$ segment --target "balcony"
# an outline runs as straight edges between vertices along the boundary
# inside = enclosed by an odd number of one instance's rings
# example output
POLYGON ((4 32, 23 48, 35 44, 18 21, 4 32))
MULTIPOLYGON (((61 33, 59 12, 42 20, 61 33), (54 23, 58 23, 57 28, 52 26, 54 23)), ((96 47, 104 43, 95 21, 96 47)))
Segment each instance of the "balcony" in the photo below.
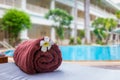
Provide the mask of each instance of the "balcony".
POLYGON ((72 6, 74 6, 73 1, 75 0, 56 0, 56 1, 66 5, 74 7, 72 6))
POLYGON ((91 13, 94 13, 92 14, 96 13, 98 16, 103 17, 108 17, 115 18, 115 15, 114 15, 109 12, 108 12, 104 9, 102 9, 97 6, 91 4, 90 7, 91 13))
POLYGON ((84 22, 84 19, 79 17, 78 16, 77 21, 82 22, 84 22))
MULTIPOLYGON (((110 17, 114 18, 116 17, 112 14, 106 11, 105 10, 93 5, 90 5, 90 13, 99 17, 110 17)), ((74 5, 74 0, 56 0, 59 2, 63 4, 65 4, 73 7, 74 5)), ((82 11, 84 11, 84 3, 81 1, 79 1, 78 4, 78 9, 82 11)))
POLYGON ((29 10, 36 13, 44 14, 48 12, 50 10, 39 6, 31 5, 33 4, 27 4, 27 10, 29 10))
POLYGON ((0 5, 7 5, 8 6, 20 8, 21 6, 20 2, 21 4, 21 1, 19 0, 0 0, 0 5))

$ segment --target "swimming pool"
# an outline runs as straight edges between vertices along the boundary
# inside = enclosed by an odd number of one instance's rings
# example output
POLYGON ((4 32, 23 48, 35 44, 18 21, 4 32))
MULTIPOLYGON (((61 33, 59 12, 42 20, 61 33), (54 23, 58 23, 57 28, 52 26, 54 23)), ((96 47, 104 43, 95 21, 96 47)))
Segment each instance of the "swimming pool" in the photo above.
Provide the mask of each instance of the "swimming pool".
POLYGON ((88 46, 83 45, 79 46, 60 46, 60 50, 61 48, 63 60, 79 60, 77 61, 82 60, 120 60, 120 46, 119 45, 107 46, 88 46))
MULTIPOLYGON (((107 46, 93 46, 82 45, 78 46, 60 46, 60 49, 62 53, 62 56, 63 60, 73 60, 77 61, 82 60, 120 60, 120 47, 119 45, 107 46)), ((13 56, 14 50, 9 50, 5 52, 6 56, 13 56)))
POLYGON ((11 56, 11 58, 14 54, 14 50, 8 50, 3 53, 7 56, 11 56))

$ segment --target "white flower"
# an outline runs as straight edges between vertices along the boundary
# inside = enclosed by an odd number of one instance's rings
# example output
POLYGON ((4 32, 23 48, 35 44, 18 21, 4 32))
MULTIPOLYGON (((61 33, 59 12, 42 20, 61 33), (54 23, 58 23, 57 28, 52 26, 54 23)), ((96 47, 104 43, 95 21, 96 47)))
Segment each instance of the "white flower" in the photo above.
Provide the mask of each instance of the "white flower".
POLYGON ((49 51, 51 47, 54 43, 49 39, 50 38, 46 36, 46 37, 43 38, 45 39, 40 41, 41 51, 46 52, 48 49, 49 51))

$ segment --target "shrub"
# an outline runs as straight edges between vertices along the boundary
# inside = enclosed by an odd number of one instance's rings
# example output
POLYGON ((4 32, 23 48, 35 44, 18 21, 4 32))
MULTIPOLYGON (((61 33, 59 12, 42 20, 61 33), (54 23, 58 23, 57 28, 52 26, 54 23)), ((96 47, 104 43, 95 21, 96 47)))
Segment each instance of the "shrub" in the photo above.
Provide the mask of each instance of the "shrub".
MULTIPOLYGON (((70 38, 70 42, 69 43, 70 45, 74 45, 74 38, 70 38)), ((81 44, 81 40, 78 36, 77 39, 77 44, 81 44)))
POLYGON ((70 38, 69 44, 72 45, 74 44, 74 38, 70 38))
POLYGON ((31 27, 31 23, 30 18, 28 14, 22 11, 15 9, 8 9, 4 15, 3 14, 2 20, 2 24, 1 22, 3 30, 7 31, 9 35, 8 38, 8 39, 12 41, 9 42, 14 44, 14 41, 15 43, 17 39, 19 35, 19 34, 22 30, 27 29, 31 27))
POLYGON ((77 44, 81 44, 81 40, 78 36, 77 39, 77 44))

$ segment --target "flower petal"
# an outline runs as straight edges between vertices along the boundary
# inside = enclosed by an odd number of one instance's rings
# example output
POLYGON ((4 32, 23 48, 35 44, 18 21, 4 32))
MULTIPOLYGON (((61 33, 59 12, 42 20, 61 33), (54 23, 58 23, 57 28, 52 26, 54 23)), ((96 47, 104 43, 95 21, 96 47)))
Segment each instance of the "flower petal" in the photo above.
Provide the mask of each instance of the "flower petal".
POLYGON ((43 47, 42 46, 41 51, 46 52, 47 51, 47 47, 43 47))
POLYGON ((52 45, 48 46, 48 50, 50 50, 51 46, 52 45))
POLYGON ((44 41, 49 42, 50 38, 49 40, 49 37, 45 36, 44 39, 44 41))
POLYGON ((50 45, 53 45, 54 43, 51 39, 50 41, 50 45))
POLYGON ((40 46, 42 46, 45 42, 46 41, 42 40, 40 42, 40 46))

